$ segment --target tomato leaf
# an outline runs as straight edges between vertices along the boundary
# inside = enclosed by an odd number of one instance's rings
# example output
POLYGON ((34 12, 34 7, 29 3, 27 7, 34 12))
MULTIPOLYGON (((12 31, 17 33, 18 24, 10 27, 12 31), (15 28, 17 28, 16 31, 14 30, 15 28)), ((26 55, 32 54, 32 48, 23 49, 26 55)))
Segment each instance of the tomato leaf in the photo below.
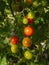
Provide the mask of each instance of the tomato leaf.
POLYGON ((3 57, 0 65, 7 65, 6 57, 3 57))
POLYGON ((4 43, 5 44, 9 43, 9 38, 5 38, 4 43))

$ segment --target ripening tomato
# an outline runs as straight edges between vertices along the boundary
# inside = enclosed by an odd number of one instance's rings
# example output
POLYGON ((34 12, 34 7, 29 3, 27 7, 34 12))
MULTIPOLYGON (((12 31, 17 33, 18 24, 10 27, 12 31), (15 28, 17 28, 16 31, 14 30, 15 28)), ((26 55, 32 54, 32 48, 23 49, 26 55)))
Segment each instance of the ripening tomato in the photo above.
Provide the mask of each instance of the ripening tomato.
POLYGON ((24 39, 23 37, 22 43, 24 47, 30 47, 32 44, 32 42, 30 38, 26 37, 24 39))
POLYGON ((11 48, 11 52, 13 53, 17 53, 18 51, 18 46, 16 45, 12 45, 11 48))
POLYGON ((25 2, 29 5, 31 5, 33 1, 34 0, 24 0, 24 2, 25 2))
POLYGON ((19 40, 20 39, 16 36, 14 36, 10 38, 10 43, 15 44, 17 44, 19 40))
POLYGON ((32 26, 28 26, 24 28, 24 34, 27 36, 32 36, 34 33, 34 28, 30 27, 32 26))
POLYGON ((27 50, 26 52, 25 50, 24 57, 29 60, 32 59, 32 53, 31 52, 27 50))
POLYGON ((28 23, 33 23, 34 21, 34 13, 30 11, 30 13, 29 11, 26 17, 28 19, 28 23))

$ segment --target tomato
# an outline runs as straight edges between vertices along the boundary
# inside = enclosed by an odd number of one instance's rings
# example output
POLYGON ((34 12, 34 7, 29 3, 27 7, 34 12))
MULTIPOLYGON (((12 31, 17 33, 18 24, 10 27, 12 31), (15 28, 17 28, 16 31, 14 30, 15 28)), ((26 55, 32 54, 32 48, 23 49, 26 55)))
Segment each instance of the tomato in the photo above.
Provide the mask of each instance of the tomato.
POLYGON ((26 52, 25 50, 24 57, 29 60, 32 59, 32 53, 31 52, 27 50, 26 52))
POLYGON ((29 5, 31 5, 33 1, 34 0, 24 0, 24 2, 25 2, 29 5))
POLYGON ((34 14, 31 10, 30 12, 28 12, 27 16, 29 17, 27 18, 33 19, 34 18, 34 14))
POLYGON ((23 23, 25 24, 29 23, 28 22, 27 18, 24 17, 23 19, 23 23))
POLYGON ((26 17, 28 19, 28 23, 33 23, 34 21, 34 16, 33 12, 30 11, 30 13, 29 11, 26 17))
POLYGON ((32 42, 30 38, 26 37, 24 39, 23 37, 22 43, 24 47, 30 47, 32 44, 32 42))
POLYGON ((28 23, 33 23, 34 21, 34 19, 28 19, 28 23))
POLYGON ((30 26, 26 26, 24 29, 24 34, 27 36, 32 36, 34 33, 34 28, 33 28, 30 26))
POLYGON ((33 7, 37 7, 38 5, 38 1, 34 1, 33 3, 33 7))
POLYGON ((10 38, 10 43, 15 44, 17 44, 19 40, 20 39, 16 36, 14 36, 10 38))
POLYGON ((18 51, 18 46, 16 45, 12 45, 11 48, 11 52, 13 53, 17 53, 18 51))

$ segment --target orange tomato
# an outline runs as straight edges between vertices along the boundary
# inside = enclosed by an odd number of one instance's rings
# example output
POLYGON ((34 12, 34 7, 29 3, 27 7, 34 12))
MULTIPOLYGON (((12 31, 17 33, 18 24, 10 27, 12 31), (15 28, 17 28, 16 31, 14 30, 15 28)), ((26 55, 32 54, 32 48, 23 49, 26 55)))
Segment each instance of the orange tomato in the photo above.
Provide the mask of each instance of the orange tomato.
POLYGON ((26 47, 30 47, 32 44, 32 42, 30 38, 26 37, 22 40, 22 43, 25 48, 26 47))
POLYGON ((31 5, 33 1, 34 0, 24 0, 24 2, 25 2, 29 5, 31 5))
POLYGON ((34 29, 30 26, 28 26, 24 28, 24 34, 27 36, 32 36, 34 33, 34 29))

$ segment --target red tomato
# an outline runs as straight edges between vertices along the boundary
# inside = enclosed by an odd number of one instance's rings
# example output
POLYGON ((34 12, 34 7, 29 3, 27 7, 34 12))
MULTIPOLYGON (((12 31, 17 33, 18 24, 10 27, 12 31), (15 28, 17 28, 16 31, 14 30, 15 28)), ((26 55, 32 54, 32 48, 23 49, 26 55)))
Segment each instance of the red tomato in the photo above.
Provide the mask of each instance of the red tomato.
POLYGON ((28 22, 29 24, 34 22, 34 19, 32 19, 28 18, 28 22))
POLYGON ((19 40, 17 36, 14 36, 10 38, 10 43, 15 44, 17 44, 19 40))
POLYGON ((24 34, 27 36, 32 36, 34 33, 34 29, 30 26, 28 26, 24 28, 24 34))
POLYGON ((29 11, 26 17, 28 19, 28 23, 33 23, 34 21, 34 13, 30 11, 30 13, 29 11))
POLYGON ((30 24, 34 22, 34 18, 28 18, 28 16, 25 17, 28 19, 28 23, 30 24))

